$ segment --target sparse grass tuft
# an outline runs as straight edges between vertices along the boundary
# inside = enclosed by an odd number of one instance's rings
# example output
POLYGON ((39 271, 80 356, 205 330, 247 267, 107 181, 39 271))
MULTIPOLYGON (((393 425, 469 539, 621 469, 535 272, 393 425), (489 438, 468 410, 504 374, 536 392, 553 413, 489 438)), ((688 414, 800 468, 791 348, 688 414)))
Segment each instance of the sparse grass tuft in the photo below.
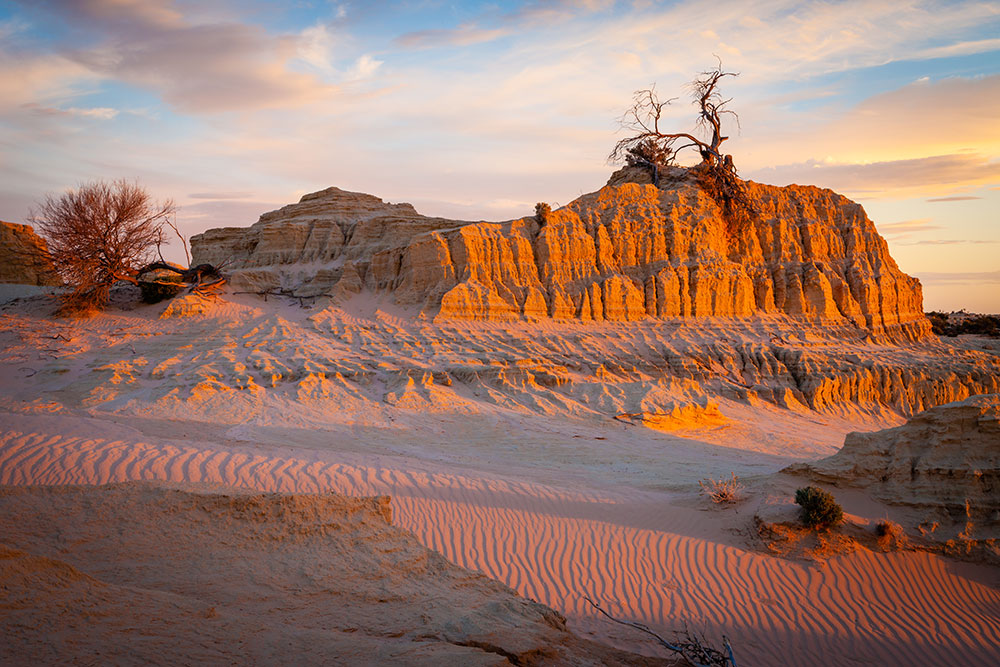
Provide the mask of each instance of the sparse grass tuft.
POLYGON ((707 479, 699 481, 702 493, 707 495, 711 499, 713 503, 720 504, 732 504, 742 500, 743 495, 744 485, 738 481, 738 477, 733 473, 731 473, 731 479, 718 479, 720 480, 707 479))

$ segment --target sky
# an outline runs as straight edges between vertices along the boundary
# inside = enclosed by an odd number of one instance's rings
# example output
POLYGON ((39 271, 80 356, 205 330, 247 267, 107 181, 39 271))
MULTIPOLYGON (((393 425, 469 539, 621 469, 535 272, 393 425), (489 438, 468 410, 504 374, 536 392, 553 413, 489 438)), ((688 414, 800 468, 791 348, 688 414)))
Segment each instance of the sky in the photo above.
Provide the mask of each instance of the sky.
MULTIPOLYGON (((743 178, 779 185, 794 183, 829 187, 861 203, 883 234, 898 265, 924 283, 925 309, 1000 313, 1000 2, 727 0, 679 2, 592 0, 453 2, 187 0, 0 0, 0 220, 25 222, 40 199, 97 179, 126 178, 179 205, 178 222, 186 236, 219 226, 249 226, 263 213, 330 185, 414 204, 420 213, 472 220, 500 220, 529 215, 539 200, 560 206, 603 185, 613 170, 606 157, 622 133, 618 122, 634 91, 654 85, 663 97, 677 97, 666 117, 677 130, 692 130, 694 115, 685 84, 719 60, 739 77, 725 79, 723 91, 741 118, 727 145, 743 178)), ((176 245, 168 258, 184 257, 176 245)))

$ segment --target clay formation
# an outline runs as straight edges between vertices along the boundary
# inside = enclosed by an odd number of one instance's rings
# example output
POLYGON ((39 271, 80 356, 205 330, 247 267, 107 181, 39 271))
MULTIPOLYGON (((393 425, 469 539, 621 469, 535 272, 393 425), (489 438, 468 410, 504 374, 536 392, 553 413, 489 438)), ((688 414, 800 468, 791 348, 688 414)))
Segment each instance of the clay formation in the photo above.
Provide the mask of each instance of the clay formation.
POLYGON ((194 263, 226 264, 237 289, 260 291, 283 289, 299 296, 345 296, 366 289, 391 293, 397 304, 415 304, 437 317, 494 320, 553 318, 586 321, 626 321, 683 317, 749 317, 761 314, 784 314, 803 321, 863 329, 875 335, 919 339, 929 334, 919 281, 902 273, 861 206, 829 190, 808 186, 773 187, 749 182, 748 189, 761 214, 741 234, 729 234, 720 207, 683 168, 672 168, 654 187, 643 169, 623 169, 613 175, 607 186, 551 213, 542 227, 533 216, 502 223, 472 223, 423 217, 407 204, 387 204, 374 197, 333 188, 304 196, 300 202, 262 216, 253 227, 216 229, 192 238, 194 263))
POLYGON ((47 246, 44 240, 36 234, 31 226, 0 221, 0 283, 11 283, 44 286, 54 286, 62 284, 47 254, 47 246))

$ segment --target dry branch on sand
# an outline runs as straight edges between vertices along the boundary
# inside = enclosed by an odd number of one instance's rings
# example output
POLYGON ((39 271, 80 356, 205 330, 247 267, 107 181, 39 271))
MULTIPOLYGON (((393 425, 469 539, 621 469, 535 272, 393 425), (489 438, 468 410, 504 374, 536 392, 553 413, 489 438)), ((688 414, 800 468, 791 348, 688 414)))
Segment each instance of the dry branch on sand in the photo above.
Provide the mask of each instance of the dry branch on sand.
POLYGON ((585 600, 600 613, 614 622, 640 631, 655 638, 661 646, 683 657, 687 662, 696 667, 736 667, 733 651, 728 639, 723 637, 723 649, 719 650, 706 644, 704 637, 699 637, 686 629, 682 634, 682 640, 670 642, 644 624, 625 620, 614 617, 588 596, 584 596, 585 600))

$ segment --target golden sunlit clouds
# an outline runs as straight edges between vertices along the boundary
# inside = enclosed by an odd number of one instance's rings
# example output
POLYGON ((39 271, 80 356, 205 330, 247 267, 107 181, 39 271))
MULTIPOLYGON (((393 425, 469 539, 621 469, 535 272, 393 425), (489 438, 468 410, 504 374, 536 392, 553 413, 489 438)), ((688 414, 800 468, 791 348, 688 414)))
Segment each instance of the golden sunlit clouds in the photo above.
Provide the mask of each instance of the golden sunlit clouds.
MULTIPOLYGON (((933 195, 1000 181, 1000 124, 995 111, 1000 108, 1000 75, 973 79, 950 78, 936 82, 919 81, 902 88, 869 98, 842 116, 825 123, 812 125, 805 121, 791 132, 772 128, 763 135, 745 136, 741 142, 752 152, 754 164, 766 163, 782 165, 753 170, 755 177, 778 184, 786 184, 788 178, 815 176, 814 184, 877 196, 918 196, 922 193, 933 195), (783 161, 799 155, 801 162, 783 161)), ((758 109, 755 120, 762 120, 758 109)))
MULTIPOLYGON (((0 21, 0 134, 10 166, 0 189, 0 218, 24 219, 26 203, 53 189, 97 177, 140 176, 160 198, 182 192, 255 192, 262 202, 286 201, 294 190, 314 191, 332 185, 422 203, 423 212, 503 219, 530 213, 512 202, 566 201, 607 181, 607 152, 620 136, 616 122, 634 91, 655 84, 662 96, 679 98, 665 113, 672 129, 690 131, 694 121, 685 84, 720 57, 726 69, 741 72, 724 90, 743 122, 726 145, 743 177, 778 184, 797 182, 833 188, 865 201, 970 196, 976 188, 998 186, 1000 76, 986 54, 1000 47, 989 26, 1000 21, 996 6, 983 3, 803 2, 772 0, 660 3, 566 2, 491 5, 306 3, 295 8, 278 4, 182 3, 175 0, 50 0, 19 5, 0 21), (389 163, 398 180, 384 176, 389 163)), ((948 212, 939 209, 877 219, 887 223, 927 217, 946 227, 948 212)))
POLYGON ((959 191, 1000 181, 1000 162, 991 160, 980 154, 939 155, 922 158, 868 163, 839 163, 831 161, 812 161, 758 170, 754 172, 754 179, 780 185, 794 183, 829 187, 855 197, 922 197, 959 191))
POLYGON ((916 158, 962 151, 971 151, 989 156, 1000 156, 1000 74, 979 78, 950 78, 932 82, 921 80, 900 89, 880 94, 865 101, 830 127, 831 139, 828 153, 836 158, 854 161, 871 161, 892 156, 896 159, 916 158))

